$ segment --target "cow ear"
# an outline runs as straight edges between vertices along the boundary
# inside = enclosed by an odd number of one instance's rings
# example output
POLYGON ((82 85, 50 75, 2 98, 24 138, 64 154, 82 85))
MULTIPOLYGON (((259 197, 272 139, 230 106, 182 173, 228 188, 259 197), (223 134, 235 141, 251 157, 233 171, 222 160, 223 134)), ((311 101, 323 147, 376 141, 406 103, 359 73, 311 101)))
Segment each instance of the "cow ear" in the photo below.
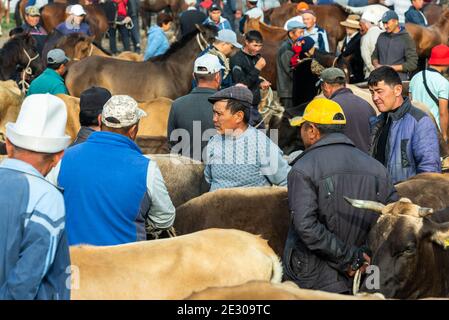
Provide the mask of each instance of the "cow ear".
MULTIPOLYGON (((449 222, 443 223, 436 223, 432 221, 431 223, 427 223, 426 222, 425 228, 427 232, 430 236, 430 240, 436 244, 440 245, 441 246, 445 249, 449 249, 449 222)), ((431 221, 427 219, 426 219, 429 222, 431 221)))

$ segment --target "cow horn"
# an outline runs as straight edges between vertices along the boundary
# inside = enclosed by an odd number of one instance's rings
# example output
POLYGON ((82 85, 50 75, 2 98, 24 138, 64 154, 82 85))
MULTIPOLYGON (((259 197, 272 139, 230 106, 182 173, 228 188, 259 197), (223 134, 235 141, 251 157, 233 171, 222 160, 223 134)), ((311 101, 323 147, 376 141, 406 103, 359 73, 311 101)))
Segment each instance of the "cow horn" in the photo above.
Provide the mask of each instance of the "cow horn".
POLYGON ((380 214, 381 214, 383 209, 386 206, 381 203, 373 201, 365 200, 361 200, 351 199, 345 196, 344 195, 344 199, 353 206, 359 208, 372 210, 380 214))
POLYGON ((425 217, 433 214, 434 212, 435 211, 431 208, 424 207, 420 207, 418 211, 419 218, 420 217, 425 217))

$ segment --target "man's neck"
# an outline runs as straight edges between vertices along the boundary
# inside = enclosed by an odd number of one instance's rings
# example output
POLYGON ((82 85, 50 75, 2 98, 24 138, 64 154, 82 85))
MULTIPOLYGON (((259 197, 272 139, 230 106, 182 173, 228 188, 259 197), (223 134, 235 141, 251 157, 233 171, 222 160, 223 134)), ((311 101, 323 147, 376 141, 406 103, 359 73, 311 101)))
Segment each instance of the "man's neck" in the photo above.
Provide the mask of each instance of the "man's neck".
POLYGON ((315 28, 316 25, 314 24, 313 26, 307 29, 308 32, 312 32, 315 28))
POLYGON ((400 108, 404 102, 404 98, 401 96, 400 95, 397 99, 395 106, 390 112, 394 112, 400 108))
POLYGON ((24 153, 19 153, 14 155, 10 158, 22 161, 29 164, 30 165, 38 171, 42 176, 46 176, 47 175, 51 168, 49 167, 48 163, 42 163, 42 160, 35 155, 34 154, 24 153))
POLYGON ((227 136, 235 137, 239 137, 241 135, 248 129, 248 125, 247 124, 243 124, 237 128, 232 130, 233 131, 226 132, 227 134, 227 136))
POLYGON ((401 27, 399 26, 390 33, 395 34, 396 34, 400 32, 401 31, 401 27))
POLYGON ((440 73, 442 73, 449 67, 445 66, 441 66, 431 65, 428 67, 438 71, 440 73))
POLYGON ((208 89, 219 90, 217 89, 217 85, 216 83, 206 82, 202 82, 200 81, 197 86, 197 88, 208 89))

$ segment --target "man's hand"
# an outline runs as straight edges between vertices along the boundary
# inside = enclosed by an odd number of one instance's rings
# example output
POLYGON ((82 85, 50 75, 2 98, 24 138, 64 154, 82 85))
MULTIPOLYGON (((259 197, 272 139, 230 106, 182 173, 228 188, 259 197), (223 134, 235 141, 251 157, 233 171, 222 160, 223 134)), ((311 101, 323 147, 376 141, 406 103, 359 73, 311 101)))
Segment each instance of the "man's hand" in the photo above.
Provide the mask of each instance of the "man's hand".
POLYGON ((264 81, 260 83, 260 87, 263 91, 264 90, 268 89, 271 85, 271 83, 269 81, 265 80, 264 81))
MULTIPOLYGON (((361 267, 358 270, 360 270, 363 275, 365 273, 367 268, 370 264, 371 262, 371 258, 365 253, 363 253, 363 258, 364 256, 365 261, 361 267)), ((354 277, 355 274, 357 270, 354 270, 353 271, 352 266, 349 266, 347 273, 349 277, 354 277)))
POLYGON ((127 16, 123 19, 123 23, 126 24, 131 22, 132 21, 131 17, 127 16))
POLYGON ((266 60, 262 57, 260 57, 260 58, 255 65, 255 68, 259 70, 260 72, 266 65, 266 60))

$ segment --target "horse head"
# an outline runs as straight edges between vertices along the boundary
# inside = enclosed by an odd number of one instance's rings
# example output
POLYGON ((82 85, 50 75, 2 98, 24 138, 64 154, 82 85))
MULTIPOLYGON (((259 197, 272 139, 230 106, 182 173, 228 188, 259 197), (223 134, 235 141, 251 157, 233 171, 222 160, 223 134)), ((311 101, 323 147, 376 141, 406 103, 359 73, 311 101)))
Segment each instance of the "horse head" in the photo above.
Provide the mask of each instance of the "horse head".
POLYGON ((449 34, 449 8, 447 8, 443 10, 439 19, 431 28, 435 28, 434 29, 441 32, 442 39, 444 39, 444 41, 447 41, 449 34))
POLYGON ((7 41, 3 47, 1 56, 2 64, 2 73, 5 75, 9 73, 9 77, 13 75, 11 73, 15 71, 17 65, 19 66, 29 74, 38 75, 43 71, 44 67, 38 53, 35 40, 30 34, 26 33, 16 35, 7 41), (4 69, 10 69, 7 73, 4 69), (11 67, 15 67, 12 70, 11 67))
POLYGON ((212 44, 215 40, 215 36, 216 37, 218 33, 218 29, 214 26, 210 25, 200 25, 196 24, 195 26, 199 32, 197 33, 207 44, 208 45, 212 44))
POLYGON ((354 56, 352 53, 351 55, 347 56, 339 55, 335 60, 333 66, 342 70, 343 70, 346 76, 346 82, 349 83, 350 77, 350 76, 352 73, 351 65, 350 63, 354 56))
POLYGON ((92 54, 94 36, 88 36, 84 34, 80 33, 74 33, 63 37, 57 42, 56 48, 62 49, 70 59, 75 61, 80 60, 89 56, 92 54))

